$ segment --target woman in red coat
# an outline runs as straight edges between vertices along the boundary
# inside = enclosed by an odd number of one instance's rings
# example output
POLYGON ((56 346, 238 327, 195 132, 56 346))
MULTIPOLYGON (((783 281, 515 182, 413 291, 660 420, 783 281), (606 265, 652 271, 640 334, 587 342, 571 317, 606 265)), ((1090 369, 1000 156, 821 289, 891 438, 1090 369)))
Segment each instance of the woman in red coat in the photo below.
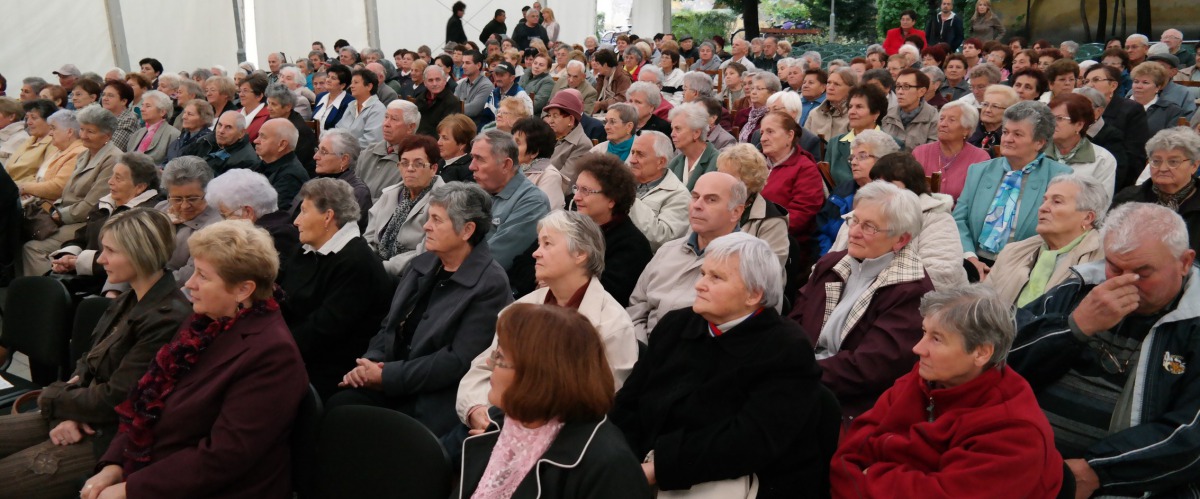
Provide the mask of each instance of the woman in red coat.
POLYGON ((823 205, 825 198, 823 181, 812 155, 796 143, 803 131, 793 118, 781 112, 771 112, 762 119, 760 143, 764 154, 772 167, 761 195, 767 200, 785 207, 788 212, 789 233, 798 240, 802 248, 806 249, 812 244, 816 217, 823 205))
POLYGON ((82 499, 140 497, 291 498, 289 435, 295 414, 309 384, 304 364, 272 294, 279 261, 269 233, 244 221, 222 221, 200 230, 190 237, 188 243, 196 271, 187 283, 195 313, 181 328, 174 339, 161 348, 127 400, 116 408, 120 421, 118 433, 97 465, 97 472, 81 489, 82 499))
POLYGON ((1027 382, 1004 363, 1016 332, 1012 309, 990 288, 978 284, 926 294, 920 304, 925 334, 913 350, 921 359, 917 365, 882 396, 873 408, 856 419, 831 462, 831 484, 834 497, 895 497, 1052 498, 1058 495, 1063 483, 1063 460, 1055 448, 1052 430, 1027 382))
MULTIPOLYGON (((927 44, 926 40, 925 31, 913 28, 916 22, 917 16, 916 12, 912 10, 906 10, 901 13, 900 20, 900 27, 891 29, 887 31, 883 47, 888 55, 895 55, 909 36, 917 36, 922 40, 923 44, 927 44)), ((924 47, 918 47, 919 50, 924 47)))

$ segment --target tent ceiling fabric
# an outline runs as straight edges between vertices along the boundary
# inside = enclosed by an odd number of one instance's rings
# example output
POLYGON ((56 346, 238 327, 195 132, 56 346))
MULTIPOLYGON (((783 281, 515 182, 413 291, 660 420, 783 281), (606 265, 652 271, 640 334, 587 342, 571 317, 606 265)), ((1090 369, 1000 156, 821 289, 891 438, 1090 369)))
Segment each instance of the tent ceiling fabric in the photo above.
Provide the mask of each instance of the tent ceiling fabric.
POLYGON ((39 1, 5 2, 4 15, 0 16, 0 31, 12 45, 20 44, 24 47, 8 46, 0 56, 0 71, 8 81, 8 95, 19 96, 20 80, 26 77, 37 76, 57 85, 58 80, 52 72, 67 63, 74 63, 83 71, 95 70, 102 73, 114 64, 103 0, 78 1, 74 0, 39 0, 39 1))
MULTIPOLYGON (((378 2, 380 38, 385 54, 389 56, 397 49, 403 47, 414 50, 421 45, 428 45, 436 55, 445 42, 445 28, 451 14, 452 0, 406 0, 396 1, 382 0, 378 2)), ((567 36, 566 42, 582 43, 584 37, 595 32, 596 9, 595 1, 565 0, 541 0, 542 6, 552 8, 561 27, 560 33, 567 36), (573 37, 568 34, 580 34, 573 37)), ((478 35, 486 24, 492 20, 495 9, 505 9, 507 16, 506 26, 509 36, 520 21, 521 7, 532 4, 532 0, 464 0, 468 7, 463 19, 465 31, 469 39, 478 42, 478 35)))
MULTIPOLYGON (((268 54, 282 50, 290 61, 300 57, 307 57, 313 41, 320 40, 326 45, 328 54, 332 55, 334 42, 338 39, 345 39, 358 50, 367 47, 367 28, 364 2, 360 0, 324 1, 300 0, 254 0, 254 6, 257 46, 257 59, 259 68, 265 66, 268 54)), ((418 0, 402 0, 401 3, 418 3, 418 0)))

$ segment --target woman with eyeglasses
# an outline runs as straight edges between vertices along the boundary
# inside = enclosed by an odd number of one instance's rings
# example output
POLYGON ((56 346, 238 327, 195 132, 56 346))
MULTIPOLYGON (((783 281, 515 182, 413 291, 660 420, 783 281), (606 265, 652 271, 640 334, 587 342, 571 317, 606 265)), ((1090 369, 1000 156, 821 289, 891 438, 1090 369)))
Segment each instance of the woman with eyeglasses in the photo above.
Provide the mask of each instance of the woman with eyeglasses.
POLYGON ((1200 250, 1200 196, 1196 196, 1197 186, 1196 174, 1200 165, 1200 135, 1186 127, 1175 127, 1160 131, 1147 142, 1146 149, 1149 153, 1149 161, 1144 176, 1148 174, 1150 181, 1126 188, 1114 197, 1113 207, 1130 202, 1141 202, 1158 204, 1175 210, 1186 222, 1191 250, 1200 250))
POLYGON ((1109 195, 1114 194, 1117 166, 1116 158, 1103 148, 1094 144, 1088 139, 1086 132, 1093 123, 1095 115, 1091 101, 1082 95, 1068 92, 1053 98, 1050 103, 1051 111, 1055 114, 1056 128, 1052 142, 1046 149, 1046 156, 1071 167, 1075 172, 1095 179, 1103 184, 1109 195))
POLYGON ((429 216, 429 192, 445 183, 438 174, 438 165, 442 158, 437 143, 432 137, 410 133, 396 148, 400 158, 397 166, 402 178, 401 182, 383 189, 377 202, 371 207, 364 237, 368 243, 382 259, 385 270, 393 276, 402 276, 413 258, 424 252, 425 232, 423 228, 429 216))
POLYGON ((973 133, 967 139, 968 143, 990 153, 992 148, 999 145, 1003 128, 1004 113, 1011 106, 1020 100, 1019 95, 1009 86, 1001 84, 990 85, 985 91, 984 99, 979 108, 979 122, 973 133))
MULTIPOLYGON (((360 216, 357 221, 360 231, 365 230, 369 211, 373 204, 369 187, 356 175, 355 169, 360 151, 360 141, 348 130, 336 128, 322 134, 314 156, 316 178, 332 178, 344 181, 353 189, 355 199, 359 206, 360 216)), ((291 215, 296 218, 300 211, 300 198, 298 194, 291 204, 291 215)))
POLYGON ((1184 110, 1177 105, 1161 98, 1160 93, 1170 81, 1170 76, 1166 69, 1159 63, 1151 61, 1142 63, 1134 68, 1131 74, 1133 83, 1130 98, 1145 108, 1149 133, 1154 134, 1162 130, 1175 126, 1180 118, 1186 117, 1184 110))
POLYGON ((871 182, 870 174, 878 158, 899 151, 899 147, 892 138, 885 133, 875 130, 864 130, 855 137, 851 144, 850 160, 852 181, 837 185, 831 192, 817 216, 817 241, 819 249, 819 256, 823 256, 829 252, 842 229, 845 215, 852 211, 854 196, 859 188, 871 182))
POLYGON ((206 187, 212 179, 212 171, 204 160, 194 156, 183 156, 167 163, 162 173, 162 186, 166 191, 167 199, 156 206, 158 210, 167 213, 175 230, 175 248, 167 265, 169 269, 173 270, 176 281, 183 283, 189 279, 194 271, 194 263, 191 258, 187 241, 196 232, 212 224, 222 220, 220 212, 206 201, 206 187))

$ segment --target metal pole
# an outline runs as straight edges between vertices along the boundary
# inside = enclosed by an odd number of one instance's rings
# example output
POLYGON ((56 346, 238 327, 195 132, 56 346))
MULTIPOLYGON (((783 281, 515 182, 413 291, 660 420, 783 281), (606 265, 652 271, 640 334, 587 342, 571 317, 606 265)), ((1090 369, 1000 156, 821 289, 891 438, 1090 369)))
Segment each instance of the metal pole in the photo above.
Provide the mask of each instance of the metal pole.
POLYGON ((247 61, 246 52, 243 17, 244 7, 242 0, 232 0, 237 48, 237 60, 239 64, 247 61))
POLYGON ((376 0, 364 0, 364 5, 366 16, 367 32, 368 42, 371 47, 377 48, 381 47, 377 4, 376 0))
POLYGON ((830 43, 835 43, 836 39, 836 19, 835 6, 836 0, 830 0, 830 6, 831 14, 830 12, 829 31, 829 39, 830 43))
POLYGON ((127 71, 130 71, 130 65, 120 4, 120 0, 106 0, 105 4, 108 21, 108 25, 110 32, 110 42, 115 66, 127 71))

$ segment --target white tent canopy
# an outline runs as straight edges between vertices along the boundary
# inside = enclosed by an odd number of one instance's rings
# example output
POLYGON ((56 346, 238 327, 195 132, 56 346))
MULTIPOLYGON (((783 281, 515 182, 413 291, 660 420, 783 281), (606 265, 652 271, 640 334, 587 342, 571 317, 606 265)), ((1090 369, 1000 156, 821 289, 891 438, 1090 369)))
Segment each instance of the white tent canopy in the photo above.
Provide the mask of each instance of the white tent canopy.
MULTIPOLYGON (((331 53, 334 40, 345 39, 358 49, 378 45, 389 58, 394 50, 428 45, 436 55, 443 44, 452 0, 171 0, 41 0, 28 2, 6 2, 5 15, 0 16, 0 32, 5 33, 10 46, 0 57, 0 71, 14 88, 26 76, 38 76, 55 83, 54 70, 69 62, 83 70, 102 74, 113 67, 136 71, 139 59, 153 57, 163 62, 166 71, 177 72, 220 65, 233 69, 238 63, 238 23, 235 14, 240 14, 247 59, 261 67, 270 52, 283 51, 290 60, 306 56, 314 39, 323 41, 331 53)), ((543 6, 554 8, 564 41, 578 43, 595 32, 598 0, 540 0, 543 6)), ((533 0, 468 0, 463 24, 468 37, 474 41, 498 8, 506 10, 509 34, 520 21, 520 8, 533 0)), ((670 1, 646 2, 638 0, 631 14, 637 33, 651 34, 668 30, 670 1)))

